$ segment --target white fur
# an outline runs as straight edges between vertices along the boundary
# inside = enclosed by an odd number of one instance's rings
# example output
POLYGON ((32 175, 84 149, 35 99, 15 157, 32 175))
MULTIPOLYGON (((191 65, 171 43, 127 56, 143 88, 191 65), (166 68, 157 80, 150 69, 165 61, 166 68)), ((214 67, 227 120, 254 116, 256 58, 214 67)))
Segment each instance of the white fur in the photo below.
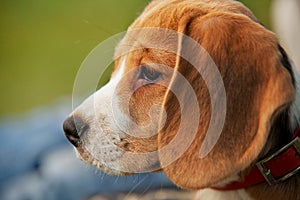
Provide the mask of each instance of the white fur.
POLYGON ((300 76, 294 64, 292 64, 293 68, 294 75, 296 80, 296 97, 295 101, 292 105, 291 110, 291 119, 290 124, 291 122, 291 127, 293 131, 299 127, 300 121, 300 76))
POLYGON ((124 57, 118 70, 110 81, 81 104, 72 114, 73 115, 80 118, 83 122, 89 125, 88 130, 80 135, 81 139, 82 147, 76 150, 80 158, 108 173, 117 174, 121 171, 121 165, 118 159, 125 153, 115 145, 120 142, 123 132, 118 127, 115 122, 113 110, 121 110, 118 108, 113 108, 113 98, 118 98, 114 94, 118 83, 120 82, 125 71, 125 59, 124 57))
POLYGON ((112 82, 119 83, 122 78, 122 77, 124 74, 126 66, 126 55, 123 60, 122 59, 121 63, 117 72, 114 73, 116 74, 112 77, 110 82, 112 82))
MULTIPOLYGON (((111 174, 118 174, 119 171, 122 171, 122 166, 125 163, 121 163, 117 160, 125 153, 115 146, 121 139, 125 131, 120 129, 114 118, 116 117, 121 122, 129 123, 129 118, 125 115, 121 113, 117 113, 118 116, 114 116, 113 110, 117 111, 121 109, 112 106, 118 106, 118 104, 112 104, 113 98, 117 98, 114 93, 118 84, 121 80, 124 74, 126 65, 126 57, 121 62, 119 68, 115 73, 109 83, 96 92, 90 97, 79 107, 72 113, 81 118, 85 122, 89 124, 89 129, 83 138, 81 138, 84 144, 84 152, 79 149, 79 155, 82 159, 87 161, 97 167, 111 174), (86 157, 86 153, 91 154, 86 157)), ((232 191, 219 191, 211 189, 206 189, 198 191, 197 199, 212 200, 251 200, 251 199, 244 189, 232 191)), ((293 70, 295 74, 296 82, 296 101, 293 103, 291 111, 291 125, 292 129, 296 129, 300 121, 300 77, 294 65, 293 70)), ((158 9, 155 7, 147 13, 150 15, 153 10, 158 9)), ((116 102, 119 102, 119 99, 115 99, 116 102)), ((143 18, 147 18, 146 14, 143 18)))
MULTIPOLYGON (((88 128, 84 133, 80 133, 80 145, 76 149, 78 154, 81 159, 95 166, 105 172, 112 175, 121 175, 125 172, 133 172, 147 170, 153 170, 149 168, 149 163, 157 163, 156 153, 142 154, 138 159, 136 155, 126 151, 119 147, 121 141, 125 142, 129 134, 136 137, 148 136, 149 133, 153 133, 157 129, 156 125, 159 123, 154 122, 146 126, 140 126, 133 121, 129 116, 129 101, 133 91, 118 91, 120 81, 125 77, 126 57, 124 57, 117 71, 115 71, 110 81, 81 104, 72 114, 73 115, 81 119, 83 123, 88 124, 88 128)), ((157 111, 155 117, 160 113, 157 111)))
POLYGON ((246 192, 244 189, 232 191, 220 191, 212 189, 203 189, 198 192, 197 197, 196 199, 203 200, 253 200, 246 192))
POLYGON ((300 50, 300 40, 299 36, 300 30, 300 4, 299 0, 274 0, 272 7, 272 13, 273 25, 275 30, 289 53, 288 53, 295 62, 295 64, 291 61, 296 81, 296 98, 291 108, 291 119, 290 121, 293 132, 299 125, 300 121, 300 74, 299 76, 300 68, 300 60, 298 55, 300 50))

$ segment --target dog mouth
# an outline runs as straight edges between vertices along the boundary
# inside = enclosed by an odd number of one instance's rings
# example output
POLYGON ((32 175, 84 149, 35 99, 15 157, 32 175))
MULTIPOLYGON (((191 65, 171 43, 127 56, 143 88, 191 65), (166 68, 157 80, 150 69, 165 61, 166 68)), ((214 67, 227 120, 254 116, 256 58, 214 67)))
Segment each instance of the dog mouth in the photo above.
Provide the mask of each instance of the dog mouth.
MULTIPOLYGON (((149 149, 149 143, 142 139, 133 139, 133 136, 127 135, 126 132, 117 126, 112 125, 110 121, 106 120, 105 114, 98 118, 94 116, 89 118, 86 117, 82 118, 74 114, 67 119, 65 121, 63 125, 64 131, 66 136, 69 141, 75 148, 76 153, 79 159, 92 166, 110 175, 125 176, 143 172, 151 172, 160 170, 160 164, 157 158, 156 152, 156 148, 149 149), (144 146, 140 149, 136 149, 135 146, 144 146)), ((154 145, 155 137, 151 140, 154 145)))
POLYGON ((115 137, 110 134, 104 134, 104 132, 98 128, 93 127, 93 124, 84 123, 82 119, 76 116, 71 116, 65 120, 63 124, 63 127, 66 137, 69 141, 74 147, 77 155, 81 160, 109 174, 116 175, 126 175, 126 173, 121 172, 119 165, 119 161, 121 158, 123 153, 121 149, 117 145, 118 141, 118 137, 115 137))
POLYGON ((133 174, 125 172, 124 172, 119 169, 117 169, 118 164, 118 160, 119 158, 110 159, 109 161, 102 158, 102 159, 95 157, 87 150, 83 147, 81 146, 74 149, 78 158, 84 162, 88 164, 105 173, 115 176, 128 176, 133 174))

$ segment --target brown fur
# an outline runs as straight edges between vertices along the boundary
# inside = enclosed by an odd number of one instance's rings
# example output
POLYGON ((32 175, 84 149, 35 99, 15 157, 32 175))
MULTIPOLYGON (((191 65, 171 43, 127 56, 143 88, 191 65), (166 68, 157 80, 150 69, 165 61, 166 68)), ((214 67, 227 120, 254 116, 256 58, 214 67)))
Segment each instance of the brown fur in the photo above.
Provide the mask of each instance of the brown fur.
MULTIPOLYGON (((207 157, 200 159, 199 153, 211 115, 211 105, 209 93, 203 77, 185 60, 165 51, 148 49, 143 48, 143 39, 138 40, 132 45, 137 45, 142 48, 127 55, 126 72, 131 73, 133 67, 153 63, 166 65, 172 67, 182 74, 189 81, 196 93, 199 104, 201 118, 196 136, 191 144, 182 156, 170 165, 164 166, 173 155, 182 147, 182 143, 177 143, 168 151, 159 153, 159 158, 162 169, 175 184, 185 189, 200 189, 213 186, 236 174, 242 174, 260 157, 264 156, 271 149, 280 145, 276 135, 277 127, 272 124, 276 124, 283 116, 285 124, 288 116, 284 114, 294 99, 295 91, 291 74, 282 64, 281 55, 278 51, 278 41, 274 34, 259 24, 251 12, 240 3, 229 0, 185 0, 155 0, 146 8, 144 12, 131 26, 130 30, 147 27, 157 27, 170 29, 186 34, 198 42, 210 55, 218 67, 225 85, 227 100, 227 111, 225 123, 221 136, 217 144, 207 157), (269 136, 270 129, 273 134, 269 136)), ((150 122, 149 110, 153 104, 163 104, 168 116, 165 125, 158 135, 145 139, 139 139, 129 136, 118 145, 126 150, 134 152, 148 152, 162 149, 176 137, 181 141, 186 137, 191 137, 189 129, 192 125, 188 123, 182 125, 187 133, 183 136, 176 136, 179 127, 181 116, 179 102, 173 93, 165 87, 155 84, 144 86, 135 91, 130 101, 130 113, 128 113, 137 124, 144 125, 150 122)), ((288 199, 300 199, 295 192, 299 187, 299 178, 295 178, 274 187, 270 187, 264 184, 253 187, 247 190, 254 199, 285 199, 289 195, 288 199)), ((133 72, 120 83, 118 88, 122 100, 121 91, 131 89, 136 84, 134 76, 137 73, 133 72)), ((195 115, 195 110, 189 104, 188 98, 183 98, 186 104, 183 104, 185 112, 189 113, 192 120, 195 115)), ((178 88, 184 91, 180 94, 184 97, 185 85, 177 81, 177 77, 173 76, 171 88, 178 88)), ((178 39, 170 41, 170 45, 178 45, 180 51, 186 51, 184 44, 185 40, 178 39)), ((197 54, 198 62, 207 68, 211 67, 206 57, 197 54)), ((121 42, 120 47, 115 51, 122 52, 122 45, 131 39, 128 38, 121 42)), ((159 81, 171 81, 163 79, 159 81)))
MULTIPOLYGON (((205 116, 198 126, 200 127, 195 141, 182 157, 172 164, 164 169, 167 175, 178 185, 185 188, 196 189, 212 186, 240 171, 249 165, 258 155, 265 143, 268 132, 273 119, 276 115, 278 110, 290 103, 293 99, 293 87, 291 83, 291 77, 283 67, 279 64, 279 58, 276 59, 276 40, 272 34, 259 25, 243 16, 234 14, 217 13, 194 19, 190 22, 189 35, 198 41, 208 52, 212 57, 219 69, 223 78, 227 95, 227 116, 224 128, 220 139, 217 145, 211 153, 207 157, 202 160, 198 159, 198 154, 210 117, 209 113, 210 109, 209 97, 207 93, 202 91, 197 92, 199 98, 201 114, 205 116), (263 52, 265 57, 261 57, 263 52), (277 87, 273 83, 278 83, 277 87), (213 43, 211 38, 214 38, 213 43)), ((160 133, 159 141, 164 145, 168 143, 173 136, 168 136, 176 133, 168 128, 173 127, 180 123, 171 119, 164 132, 160 133)), ((172 110, 174 104, 172 94, 166 99, 165 104, 172 116, 181 115, 176 111, 172 110), (168 108, 169 104, 173 106, 168 108)), ((196 77, 196 82, 197 88, 205 88, 205 84, 201 83, 201 77, 196 77)), ((181 70, 182 74, 186 70, 187 66, 183 65, 181 70)), ((168 155, 163 155, 159 158, 162 160, 168 155)))
MULTIPOLYGON (((210 117, 210 105, 209 96, 201 76, 191 77, 192 67, 185 62, 178 63, 180 66, 178 70, 185 75, 194 86, 197 93, 203 120, 199 123, 199 130, 195 140, 191 146, 182 157, 172 164, 164 169, 167 175, 178 185, 185 188, 196 189, 210 186, 217 183, 246 168, 258 155, 265 143, 272 121, 278 112, 290 104, 294 97, 294 89, 291 82, 291 78, 287 71, 281 66, 277 51, 277 40, 273 34, 255 22, 252 14, 238 3, 230 1, 214 1, 210 3, 206 1, 163 1, 159 3, 155 1, 144 11, 147 18, 143 19, 143 15, 130 27, 132 29, 146 26, 168 28, 176 30, 182 30, 201 44, 209 53, 219 68, 224 81, 228 102, 226 123, 221 138, 211 154, 202 160, 197 157, 210 117)), ((170 93, 165 99, 164 104, 168 113, 172 118, 167 119, 167 124, 164 129, 159 135, 158 147, 161 148, 172 140, 180 119, 173 116, 180 116, 179 109, 170 93)), ((149 121, 144 117, 143 111, 147 112, 154 100, 161 101, 161 96, 156 98, 146 98, 151 101, 143 101, 143 96, 152 95, 154 90, 159 94, 163 94, 157 86, 152 91, 151 87, 137 90, 132 100, 131 115, 137 122, 149 121)), ((134 52, 129 57, 129 66, 139 66, 146 54, 134 52)), ((159 52, 160 56, 169 60, 170 55, 159 52)), ((156 149, 155 144, 149 143, 148 149, 156 149)), ((137 152, 144 145, 133 145, 137 152)), ((122 85, 121 90, 128 87, 130 83, 122 85)), ((193 109, 187 106, 186 108, 193 114, 193 109)), ((167 155, 160 155, 161 162, 167 155)), ((175 66, 171 63, 166 63, 170 66, 175 66)))

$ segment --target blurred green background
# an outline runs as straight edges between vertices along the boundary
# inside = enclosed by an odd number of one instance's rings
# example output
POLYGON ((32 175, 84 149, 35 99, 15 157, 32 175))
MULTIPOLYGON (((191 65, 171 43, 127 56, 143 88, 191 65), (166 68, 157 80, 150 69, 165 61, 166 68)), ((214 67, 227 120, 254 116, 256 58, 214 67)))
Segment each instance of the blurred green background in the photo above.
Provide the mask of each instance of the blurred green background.
MULTIPOLYGON (((0 116, 23 112, 34 107, 50 103, 63 96, 71 96, 73 84, 78 69, 84 59, 92 49, 102 41, 110 36, 125 30, 151 0, 39 0, 0 0, 0 89, 1 93, 0 104, 0 116)), ((242 0, 254 13, 263 24, 270 28, 269 14, 270 0, 242 0)))

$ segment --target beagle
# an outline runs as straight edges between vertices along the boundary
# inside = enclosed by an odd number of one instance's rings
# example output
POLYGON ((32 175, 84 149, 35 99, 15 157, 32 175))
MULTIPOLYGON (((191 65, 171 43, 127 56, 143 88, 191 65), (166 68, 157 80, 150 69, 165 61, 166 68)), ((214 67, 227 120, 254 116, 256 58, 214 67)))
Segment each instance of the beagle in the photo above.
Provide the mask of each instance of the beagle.
POLYGON ((300 164, 300 102, 299 75, 275 35, 260 24, 253 14, 241 3, 231 0, 153 0, 129 28, 127 33, 115 50, 115 67, 109 82, 86 100, 70 114, 63 125, 66 137, 74 145, 79 158, 111 175, 128 175, 136 173, 162 171, 179 187, 190 190, 199 190, 198 199, 253 199, 257 200, 274 199, 286 199, 293 200, 300 199, 300 178, 299 174, 300 164))

